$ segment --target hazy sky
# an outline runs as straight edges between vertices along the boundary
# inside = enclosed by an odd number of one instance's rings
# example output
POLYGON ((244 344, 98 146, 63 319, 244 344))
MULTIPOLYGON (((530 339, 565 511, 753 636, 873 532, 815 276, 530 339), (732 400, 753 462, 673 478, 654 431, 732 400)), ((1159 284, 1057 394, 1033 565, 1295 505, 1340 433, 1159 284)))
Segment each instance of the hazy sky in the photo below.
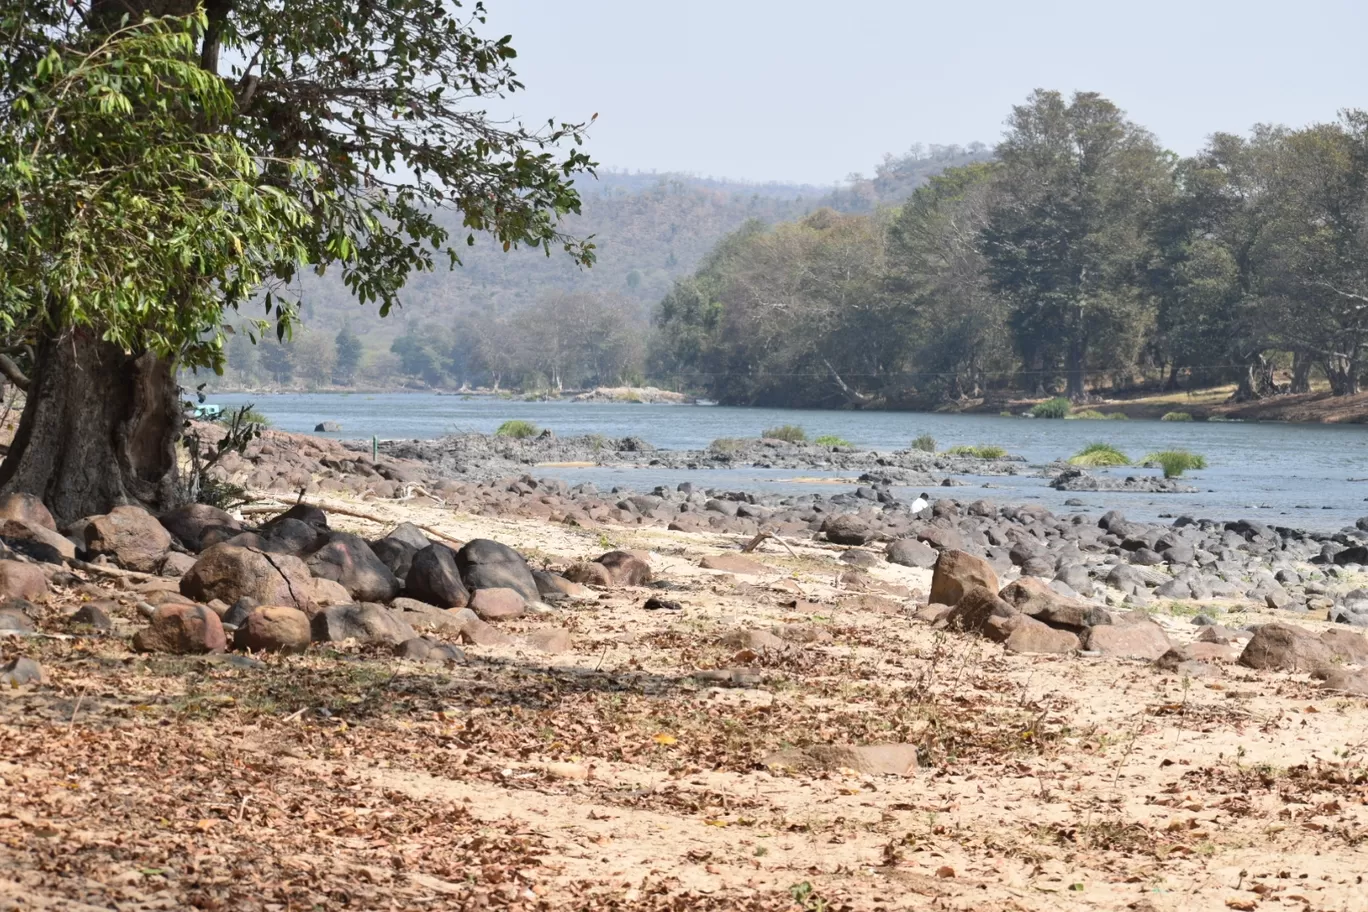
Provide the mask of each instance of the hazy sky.
POLYGON ((997 142, 1009 109, 1036 87, 1101 91, 1180 154, 1192 152, 1212 130, 1240 131, 1261 120, 1296 125, 1333 118, 1344 107, 1368 107, 1368 0, 982 0, 978 2, 869 0, 818 3, 811 0, 489 0, 489 32, 512 33, 526 92, 518 97, 516 111, 529 118, 583 118, 600 113, 587 148, 603 165, 637 170, 679 170, 710 176, 831 184, 853 171, 868 173, 885 152, 901 152, 913 143, 997 142))

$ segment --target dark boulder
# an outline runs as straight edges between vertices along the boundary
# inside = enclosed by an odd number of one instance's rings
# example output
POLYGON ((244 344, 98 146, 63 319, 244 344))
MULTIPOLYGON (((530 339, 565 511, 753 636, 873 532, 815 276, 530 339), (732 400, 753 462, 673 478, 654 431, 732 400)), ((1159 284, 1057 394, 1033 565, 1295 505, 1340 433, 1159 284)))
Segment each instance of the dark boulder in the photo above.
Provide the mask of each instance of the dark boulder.
POLYGON ((487 588, 512 588, 529 601, 538 601, 538 590, 530 568, 523 557, 517 551, 496 541, 485 539, 476 539, 469 542, 456 553, 456 564, 466 588, 471 591, 487 588))
MULTIPOLYGON (((413 558, 420 548, 398 539, 388 537, 370 542, 371 549, 375 554, 401 582, 406 580, 411 568, 413 558)), ((424 543, 423 548, 429 546, 424 543)))
POLYGON ((444 545, 432 544, 414 554, 405 581, 404 590, 409 597, 444 608, 464 608, 469 602, 470 596, 458 567, 456 555, 444 545))
POLYGON ((400 592, 400 581, 385 563, 378 558, 364 539, 352 533, 330 532, 320 547, 306 559, 306 565, 314 576, 332 580, 342 585, 354 600, 369 602, 389 602, 400 592))

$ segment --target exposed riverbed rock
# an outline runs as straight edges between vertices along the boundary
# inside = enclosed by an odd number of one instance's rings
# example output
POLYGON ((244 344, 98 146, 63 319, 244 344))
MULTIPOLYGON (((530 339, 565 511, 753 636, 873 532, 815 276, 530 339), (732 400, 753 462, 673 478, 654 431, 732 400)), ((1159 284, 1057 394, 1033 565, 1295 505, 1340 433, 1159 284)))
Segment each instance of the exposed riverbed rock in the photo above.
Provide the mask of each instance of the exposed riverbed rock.
POLYGON ((129 506, 117 506, 107 514, 91 518, 85 526, 84 535, 87 550, 92 553, 110 556, 122 567, 142 572, 155 573, 163 556, 172 544, 171 535, 156 518, 141 507, 129 506))
POLYGON ((991 591, 995 597, 999 588, 997 575, 990 564, 982 558, 958 550, 947 550, 941 552, 934 566, 929 601, 936 604, 957 605, 966 592, 976 587, 983 587, 991 591))
POLYGON ((1198 493, 1199 489, 1174 480, 1157 476, 1127 476, 1123 478, 1094 475, 1078 467, 1069 467, 1060 472, 1050 483, 1050 487, 1063 491, 1082 492, 1198 493))
POLYGON ((151 625, 135 634, 133 641, 134 648, 142 652, 154 652, 184 655, 224 652, 227 648, 226 635, 219 617, 211 610, 203 605, 170 603, 158 607, 150 619, 151 625))
POLYGON ((244 597, 251 598, 259 604, 289 605, 307 611, 313 607, 311 595, 314 586, 306 565, 296 557, 283 554, 268 554, 259 550, 224 543, 212 546, 204 551, 191 569, 180 580, 180 591, 187 597, 201 601, 218 599, 230 605, 244 597))
POLYGON ((521 554, 506 545, 489 539, 476 539, 467 543, 456 553, 456 564, 467 589, 473 591, 486 588, 511 588, 528 601, 538 601, 538 590, 530 568, 521 554))

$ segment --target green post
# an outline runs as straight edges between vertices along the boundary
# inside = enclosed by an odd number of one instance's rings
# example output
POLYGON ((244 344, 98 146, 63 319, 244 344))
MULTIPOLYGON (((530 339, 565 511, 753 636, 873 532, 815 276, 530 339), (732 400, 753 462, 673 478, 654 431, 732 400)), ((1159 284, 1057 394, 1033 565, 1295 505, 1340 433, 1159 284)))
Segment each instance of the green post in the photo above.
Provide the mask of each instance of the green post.
POLYGON ((372 441, 372 462, 378 462, 378 437, 373 434, 372 441))

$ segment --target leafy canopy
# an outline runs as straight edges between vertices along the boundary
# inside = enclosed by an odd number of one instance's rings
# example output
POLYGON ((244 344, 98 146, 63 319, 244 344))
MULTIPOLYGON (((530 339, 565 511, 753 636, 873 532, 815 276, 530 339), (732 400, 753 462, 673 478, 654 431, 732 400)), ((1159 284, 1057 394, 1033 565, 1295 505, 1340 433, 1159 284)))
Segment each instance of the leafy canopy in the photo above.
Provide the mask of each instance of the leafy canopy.
POLYGON ((261 181, 264 167, 276 167, 293 180, 310 180, 311 170, 303 161, 262 162, 234 136, 211 127, 231 115, 235 101, 226 83, 196 65, 191 28, 203 28, 206 20, 200 14, 188 20, 163 19, 122 27, 83 48, 53 46, 34 62, 31 78, 15 89, 0 137, 0 327, 9 336, 41 325, 94 327, 119 347, 173 356, 189 343, 200 343, 196 356, 215 349, 199 340, 217 326, 221 307, 244 301, 269 275, 286 271, 309 254, 301 239, 311 227, 314 217, 295 197, 261 181))
MULTIPOLYGON (((435 268, 439 258, 459 265, 459 249, 486 233, 502 246, 562 247, 577 263, 592 264, 594 244, 562 235, 559 220, 580 208, 573 177, 594 165, 579 148, 585 125, 549 122, 536 130, 495 120, 482 105, 523 88, 510 64, 517 57, 508 37, 485 39, 475 30, 485 22, 484 7, 451 0, 217 0, 183 18, 149 19, 151 13, 190 11, 186 0, 34 0, 0 9, 0 94, 9 241, 23 234, 25 215, 40 208, 49 227, 24 239, 19 267, 5 251, 7 274, 25 275, 54 251, 78 249, 85 274, 81 309, 41 314, 59 328, 85 320, 121 346, 180 352, 191 365, 221 366, 221 338, 204 336, 213 321, 211 288, 225 305, 239 305, 256 286, 279 339, 291 332, 297 302, 289 290, 302 265, 339 267, 346 287, 363 303, 376 302, 388 314, 411 273, 435 268), (105 206, 128 204, 123 238, 138 233, 137 244, 118 257, 122 272, 99 274, 86 255, 99 243, 114 251, 117 241, 85 240, 80 248, 62 247, 58 229, 64 219, 79 223, 85 192, 111 193, 108 177, 116 172, 122 196, 99 198, 105 206), (108 296, 136 267, 151 277, 133 298, 108 296), (453 237, 440 208, 459 211, 463 236, 453 237), (62 142, 34 146, 34 137, 56 129, 62 142), (201 290, 185 308, 187 285, 201 290)), ((32 297, 6 308, 16 324, 35 316, 32 297)))

